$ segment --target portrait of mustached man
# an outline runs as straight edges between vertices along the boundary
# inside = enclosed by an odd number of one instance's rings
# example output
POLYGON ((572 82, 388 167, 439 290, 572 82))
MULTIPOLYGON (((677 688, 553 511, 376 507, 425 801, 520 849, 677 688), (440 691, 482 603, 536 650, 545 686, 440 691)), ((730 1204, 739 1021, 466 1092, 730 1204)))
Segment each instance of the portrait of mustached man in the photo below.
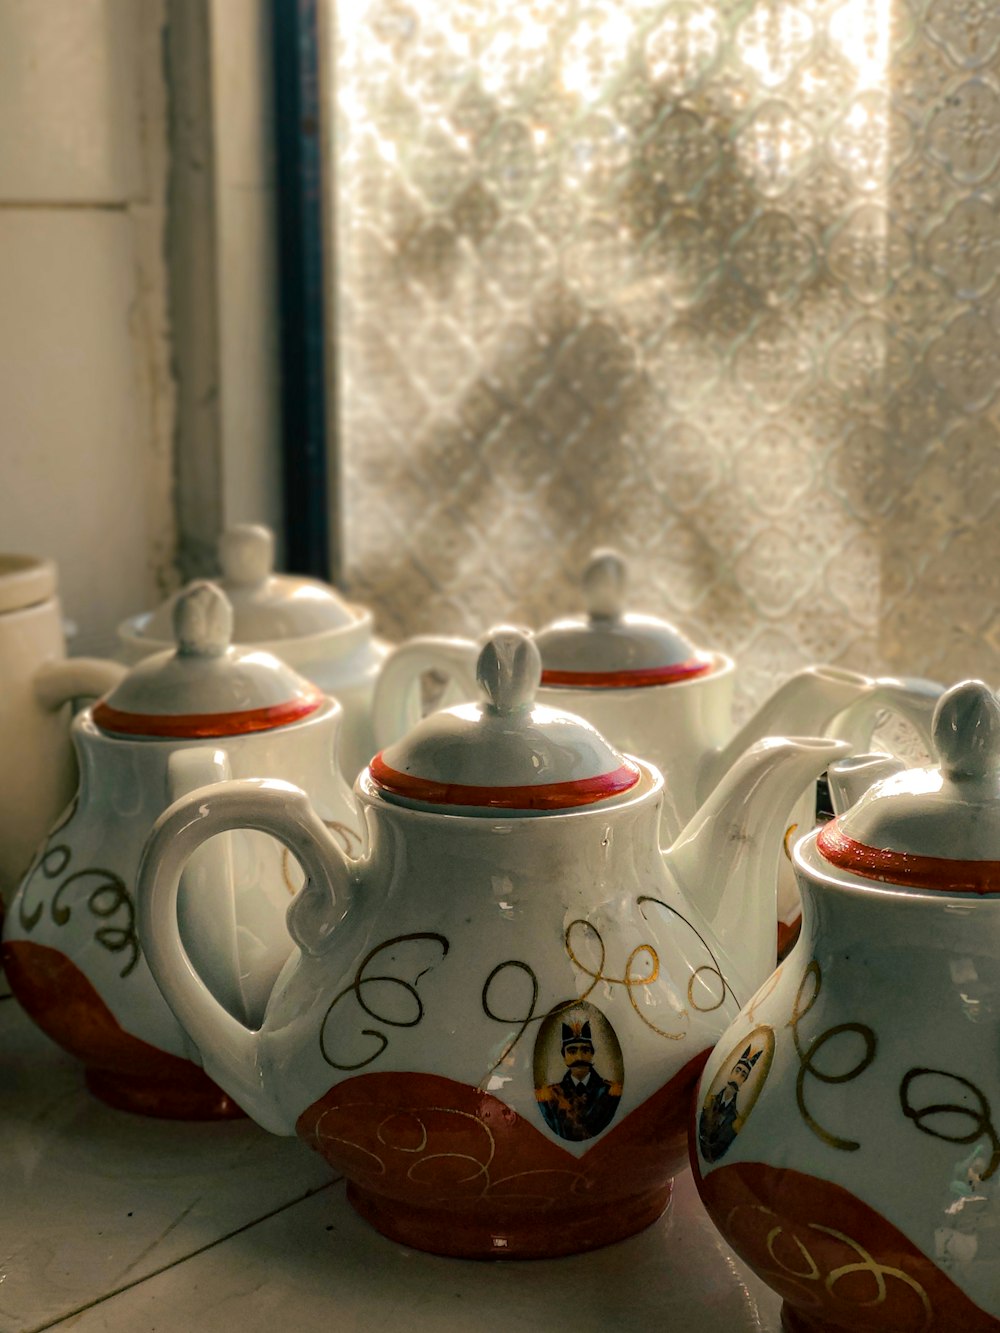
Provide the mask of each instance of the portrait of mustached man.
POLYGON ((614 1116, 622 1094, 622 1085, 602 1076, 595 1064, 595 1047, 590 1020, 569 1019, 561 1022, 561 1054, 567 1070, 559 1081, 536 1088, 536 1099, 546 1124, 561 1138, 576 1141, 592 1138, 606 1128, 614 1116))
POLYGON ((748 1044, 731 1066, 728 1079, 718 1091, 706 1101, 701 1114, 699 1128, 699 1146, 706 1161, 715 1162, 723 1156, 733 1142, 743 1123, 739 1103, 740 1094, 763 1052, 759 1049, 753 1051, 752 1044, 748 1044))

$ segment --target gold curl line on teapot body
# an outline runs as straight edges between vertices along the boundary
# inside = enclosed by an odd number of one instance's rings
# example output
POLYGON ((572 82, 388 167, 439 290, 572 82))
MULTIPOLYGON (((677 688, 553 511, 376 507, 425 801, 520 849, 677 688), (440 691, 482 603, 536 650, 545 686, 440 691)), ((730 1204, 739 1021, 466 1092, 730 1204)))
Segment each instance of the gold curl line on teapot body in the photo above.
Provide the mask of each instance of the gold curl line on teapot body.
MULTIPOLYGON (((85 881, 93 882, 83 904, 93 917, 107 922, 124 909, 123 924, 97 926, 94 931, 95 940, 110 953, 127 953, 125 964, 119 975, 124 980, 137 968, 141 954, 135 923, 135 909, 124 881, 114 872, 96 867, 87 867, 69 874, 59 883, 47 904, 51 921, 59 928, 70 923, 76 903, 69 907, 61 901, 68 891, 83 889, 85 881)), ((25 933, 30 935, 41 920, 47 905, 44 899, 28 910, 28 885, 38 875, 48 882, 59 880, 73 860, 70 845, 62 844, 48 845, 38 854, 26 879, 18 904, 18 921, 25 933)), ((69 821, 64 816, 52 832, 58 832, 69 821)))
POLYGON ((859 1142, 835 1135, 819 1124, 806 1105, 805 1096, 805 1081, 808 1075, 825 1084, 840 1084, 855 1080, 872 1064, 876 1055, 877 1039, 873 1030, 866 1025, 858 1023, 844 1023, 835 1025, 823 1031, 804 1050, 799 1031, 800 1023, 813 1008, 822 990, 822 970, 818 961, 814 958, 805 969, 793 1004, 792 1015, 786 1026, 792 1029, 793 1040, 800 1067, 796 1079, 796 1100, 801 1116, 811 1131, 827 1146, 843 1151, 855 1151, 861 1147, 859 1142), (814 1058, 829 1041, 849 1033, 861 1036, 865 1044, 865 1052, 851 1069, 839 1074, 828 1074, 814 1066, 814 1058), (812 993, 803 1008, 802 1001, 807 983, 811 978, 813 985, 812 993))
MULTIPOLYGON (((576 919, 567 926, 564 938, 566 953, 575 967, 592 981, 577 1002, 585 1001, 600 983, 624 986, 633 1010, 643 1023, 658 1035, 668 1040, 675 1041, 683 1040, 687 1031, 669 1032, 655 1024, 642 1013, 636 998, 635 989, 649 987, 660 978, 660 958, 652 944, 645 943, 635 946, 628 956, 622 976, 612 976, 606 972, 607 948, 598 929, 584 919, 576 919), (578 957, 572 942, 572 934, 575 927, 589 931, 598 944, 600 954, 596 972, 590 968, 578 957), (643 957, 648 958, 651 970, 645 976, 638 976, 633 973, 633 967, 637 960, 643 957)), ((689 1010, 683 1008, 678 1011, 678 1019, 687 1019, 689 1010)))
POLYGON ((968 1079, 948 1071, 933 1068, 915 1067, 907 1071, 901 1082, 899 1092, 901 1108, 905 1117, 911 1121, 916 1129, 930 1137, 946 1142, 962 1145, 974 1144, 984 1137, 988 1139, 993 1152, 981 1179, 985 1181, 991 1178, 1000 1166, 1000 1137, 993 1122, 991 1105, 982 1090, 968 1079), (936 1101, 925 1107, 915 1108, 910 1101, 910 1091, 917 1078, 943 1078, 958 1084, 978 1100, 978 1111, 955 1102, 936 1101), (925 1122, 929 1116, 964 1116, 973 1122, 973 1129, 966 1135, 948 1134, 930 1127, 925 1122))
MULTIPOLYGON (((920 1301, 925 1316, 920 1333, 929 1333, 933 1326, 933 1307, 925 1289, 917 1280, 897 1267, 881 1263, 860 1243, 845 1233, 816 1222, 806 1224, 807 1229, 841 1242, 858 1256, 858 1261, 842 1264, 824 1274, 801 1237, 791 1233, 789 1237, 809 1267, 805 1272, 793 1268, 776 1252, 777 1240, 787 1232, 773 1210, 761 1204, 738 1204, 727 1215, 723 1232, 728 1235, 733 1234, 734 1218, 744 1210, 760 1214, 769 1221, 775 1219, 776 1224, 771 1224, 765 1240, 765 1250, 775 1265, 769 1275, 781 1281, 791 1278, 799 1283, 821 1282, 828 1296, 840 1301, 836 1288, 841 1280, 853 1274, 870 1274, 875 1284, 875 1294, 870 1300, 856 1300, 851 1304, 859 1310, 872 1309, 885 1303, 888 1298, 887 1278, 900 1281, 914 1292, 920 1301)), ((815 1292, 804 1286, 802 1290, 816 1307, 820 1305, 815 1292)), ((757 1270, 766 1279, 769 1274, 765 1271, 757 1270)))

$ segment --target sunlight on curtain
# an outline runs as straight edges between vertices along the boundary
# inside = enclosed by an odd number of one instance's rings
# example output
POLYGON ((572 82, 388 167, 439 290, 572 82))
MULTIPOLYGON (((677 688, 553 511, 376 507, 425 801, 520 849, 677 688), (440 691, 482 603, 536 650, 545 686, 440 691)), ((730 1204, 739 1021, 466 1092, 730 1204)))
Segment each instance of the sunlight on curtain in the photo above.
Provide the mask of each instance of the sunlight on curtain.
POLYGON ((634 606, 672 616, 702 644, 731 650, 743 666, 744 698, 762 695, 777 676, 813 659, 947 676, 975 672, 1000 680, 994 509, 1000 476, 992 412, 1000 370, 1000 303, 993 292, 1000 240, 995 191, 1000 179, 1000 10, 973 0, 848 0, 576 3, 564 0, 342 0, 336 11, 334 132, 336 291, 332 294, 342 371, 337 418, 343 454, 347 577, 355 594, 377 607, 384 632, 479 631, 498 618, 534 623, 578 605, 577 574, 592 544, 614 543, 631 557, 634 606))

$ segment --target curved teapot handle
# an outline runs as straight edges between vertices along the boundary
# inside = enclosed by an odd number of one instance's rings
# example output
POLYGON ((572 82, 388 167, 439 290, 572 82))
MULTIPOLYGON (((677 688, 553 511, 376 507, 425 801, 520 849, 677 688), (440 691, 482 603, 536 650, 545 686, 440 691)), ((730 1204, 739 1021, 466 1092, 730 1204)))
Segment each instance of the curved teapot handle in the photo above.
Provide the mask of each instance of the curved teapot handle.
POLYGON ((178 895, 186 862, 207 839, 235 828, 252 828, 277 838, 297 856, 308 878, 289 909, 289 930, 302 947, 317 953, 350 906, 350 864, 300 788, 272 778, 221 782, 197 789, 170 806, 156 822, 142 854, 137 877, 137 925, 143 952, 157 983, 174 1014, 199 1051, 207 1073, 265 1127, 279 1134, 294 1134, 294 1125, 279 1109, 257 1077, 258 1033, 251 1031, 217 1000, 193 965, 183 945, 178 924, 178 895), (297 906, 303 898, 310 905, 303 913, 297 906), (326 908, 320 922, 319 902, 326 908))
MULTIPOLYGON (((182 940, 196 971, 212 981, 212 990, 233 1014, 245 1019, 249 1012, 242 986, 237 937, 236 890, 231 836, 227 835, 211 840, 193 852, 182 873, 178 902, 179 923, 182 940)), ((174 802, 203 787, 231 780, 232 774, 226 750, 194 746, 170 753, 167 763, 168 801, 174 802)))
POLYGON ((375 688, 373 700, 373 721, 376 744, 380 751, 400 738, 420 719, 419 683, 422 673, 436 670, 452 681, 452 692, 464 700, 476 700, 480 693, 476 678, 476 665, 480 648, 470 640, 454 637, 426 635, 413 637, 392 650, 383 663, 375 688))
POLYGON ((99 698, 116 686, 127 673, 127 668, 122 664, 105 659, 81 657, 44 663, 35 674, 34 683, 35 697, 41 706, 54 712, 75 698, 99 698))

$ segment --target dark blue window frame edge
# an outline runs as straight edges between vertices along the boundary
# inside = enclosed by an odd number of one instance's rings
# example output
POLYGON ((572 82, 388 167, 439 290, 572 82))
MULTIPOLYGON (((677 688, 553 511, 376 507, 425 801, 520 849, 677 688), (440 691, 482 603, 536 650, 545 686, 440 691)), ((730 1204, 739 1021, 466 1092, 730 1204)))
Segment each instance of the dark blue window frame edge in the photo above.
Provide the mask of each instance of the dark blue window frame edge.
POLYGON ((330 495, 335 492, 336 441, 329 439, 327 387, 333 361, 326 337, 324 214, 324 151, 320 97, 322 81, 318 0, 272 0, 279 290, 281 398, 281 440, 285 561, 287 570, 329 580, 340 575, 340 523, 330 495))

